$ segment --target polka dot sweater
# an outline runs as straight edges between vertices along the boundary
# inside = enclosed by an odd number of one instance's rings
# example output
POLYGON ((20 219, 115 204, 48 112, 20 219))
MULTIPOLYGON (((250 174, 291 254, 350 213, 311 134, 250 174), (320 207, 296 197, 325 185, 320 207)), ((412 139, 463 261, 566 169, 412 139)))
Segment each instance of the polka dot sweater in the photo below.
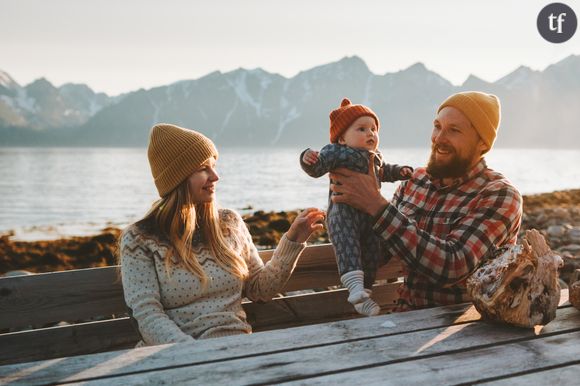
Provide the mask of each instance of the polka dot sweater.
POLYGON ((194 250, 200 263, 209 278, 206 288, 202 288, 200 280, 190 272, 177 265, 172 265, 171 275, 167 275, 164 258, 170 247, 135 224, 128 227, 123 234, 121 244, 121 269, 125 300, 138 324, 142 339, 137 346, 193 341, 193 340, 246 333, 251 333, 251 327, 246 320, 246 315, 242 307, 242 296, 254 301, 267 301, 282 290, 293 270, 300 254, 305 247, 305 243, 292 242, 284 235, 269 262, 264 265, 252 241, 248 230, 240 216, 235 212, 228 210, 220 210, 221 221, 229 221, 235 230, 242 232, 243 238, 247 244, 243 257, 248 265, 249 277, 244 281, 221 268, 212 255, 209 249, 202 246, 194 250))

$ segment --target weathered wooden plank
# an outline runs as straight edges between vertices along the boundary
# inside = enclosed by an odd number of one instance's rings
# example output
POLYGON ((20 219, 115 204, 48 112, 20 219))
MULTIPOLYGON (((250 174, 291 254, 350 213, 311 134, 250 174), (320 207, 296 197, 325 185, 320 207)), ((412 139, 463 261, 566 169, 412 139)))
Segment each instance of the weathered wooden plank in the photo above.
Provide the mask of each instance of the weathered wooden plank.
MULTIPOLYGON (((336 260, 333 248, 331 244, 325 244, 323 245, 316 245, 307 247, 303 252, 300 258, 292 276, 283 291, 291 291, 314 288, 324 288, 341 284, 337 270, 336 260)), ((377 273, 377 280, 380 280, 403 277, 402 265, 399 259, 392 259, 389 263, 379 269, 377 273)), ((266 262, 270 259, 273 252, 272 250, 260 252, 261 258, 266 262)))
MULTIPOLYGON (((263 355, 167 369, 161 369, 115 377, 114 382, 118 384, 168 383, 225 384, 276 384, 298 380, 316 384, 358 384, 363 376, 365 383, 385 383, 385 377, 397 384, 441 384, 473 381, 494 375, 508 374, 512 372, 561 363, 577 359, 580 315, 575 311, 575 317, 556 322, 559 326, 559 334, 552 336, 536 336, 532 328, 528 330, 504 326, 495 326, 478 322, 394 335, 360 339, 339 344, 319 346, 301 350, 293 350, 263 355), (522 354, 523 359, 514 357, 522 354), (552 350, 546 356, 545 350, 552 350)), ((111 384, 112 378, 94 380, 94 384, 111 384)), ((198 354, 193 349, 190 357, 198 354)))
MULTIPOLYGON (((0 307, 3 311, 0 315, 0 329, 16 328, 41 327, 48 323, 61 321, 74 322, 100 316, 123 315, 126 310, 121 283, 118 277, 117 266, 110 267, 57 272, 18 277, 0 278, 0 307)), ((322 288, 340 284, 333 250, 330 244, 307 247, 299 261, 294 273, 287 284, 284 292, 316 288, 322 288)), ((392 260, 378 272, 377 279, 397 278, 402 275, 401 262, 392 260)), ((261 251, 261 257, 266 261, 271 258, 272 251, 261 251)))
POLYGON ((368 339, 374 336, 406 333, 414 330, 434 328, 478 320, 480 316, 472 306, 465 304, 423 310, 350 320, 256 333, 251 335, 243 335, 200 341, 199 352, 190 352, 191 348, 186 345, 167 345, 81 356, 57 360, 29 363, 0 367, 0 378, 7 377, 13 380, 18 379, 17 374, 24 374, 31 369, 43 368, 22 379, 23 383, 51 383, 70 377, 76 379, 106 374, 113 374, 162 368, 170 362, 175 366, 221 360, 228 358, 262 354, 275 351, 298 350, 319 345, 330 345, 339 343, 345 340, 368 339), (383 327, 383 323, 388 323, 388 327, 383 327), (118 367, 113 370, 112 363, 118 367))
MULTIPOLYGON (((139 339, 128 318, 121 318, 105 321, 79 324, 11 333, 0 335, 0 365, 14 363, 115 350, 134 346, 139 339)), ((244 303, 243 305, 254 331, 260 331, 329 321, 357 316, 353 308, 346 300, 348 295, 345 289, 312 294, 298 295, 276 299, 266 304, 244 303)), ((376 287, 374 294, 375 300, 386 310, 393 306, 396 296, 397 282, 376 287)))
MULTIPOLYGON (((487 344, 513 338, 534 338, 534 331, 480 323, 469 323, 480 317, 472 306, 458 305, 404 313, 378 316, 303 327, 209 340, 190 345, 168 345, 70 358, 57 362, 48 361, 0 367, 0 376, 13 381, 19 380, 23 383, 48 383, 68 381, 78 381, 89 378, 136 372, 143 372, 142 382, 151 372, 156 372, 167 366, 187 366, 182 370, 192 378, 200 377, 195 383, 215 383, 202 377, 211 372, 222 378, 214 380, 219 383, 236 379, 247 372, 265 372, 269 367, 282 369, 283 373, 302 374, 310 372, 315 375, 343 354, 354 356, 343 359, 348 362, 347 367, 357 362, 360 355, 365 364, 381 362, 387 359, 395 362, 407 357, 431 355, 435 352, 487 344), (26 372, 39 367, 43 369, 23 376, 26 372), (292 355, 300 358, 289 360, 285 353, 292 355), (287 368, 295 360, 296 366, 287 368)), ((538 332, 551 334, 563 330, 578 327, 580 314, 570 306, 559 310, 557 319, 550 324, 550 330, 538 332)))
MULTIPOLYGON (((357 316, 353 306, 347 301, 348 293, 346 289, 342 289, 308 294, 278 298, 273 301, 262 304, 249 303, 244 305, 248 320, 257 331, 289 327, 308 323, 323 322, 357 316)), ((398 282, 373 287, 373 298, 381 307, 385 311, 394 307, 397 297, 397 290, 402 283, 398 282)))
MULTIPOLYGON (((577 361, 579 354, 578 341, 580 341, 580 331, 568 333, 525 341, 487 347, 417 360, 408 361, 330 375, 288 382, 290 384, 326 385, 331 384, 351 384, 360 380, 362 376, 366 385, 380 385, 439 384, 470 385, 484 381, 491 378, 564 365, 573 361, 577 361)), ((551 381, 543 384, 560 384, 551 381)), ((528 383, 525 385, 534 385, 543 383, 528 383)), ((577 376, 572 384, 577 384, 577 376)), ((167 372, 166 376, 172 374, 167 372)), ((505 383, 511 385, 515 383, 505 383)))
POLYGON ((535 372, 522 375, 513 376, 494 381, 480 383, 481 385, 492 386, 519 386, 542 385, 571 385, 578 384, 580 379, 580 360, 575 360, 569 364, 542 371, 535 372))
POLYGON ((134 347, 139 338, 127 317, 105 321, 84 323, 73 325, 25 331, 0 335, 0 364, 4 364, 33 361, 37 360, 123 349, 134 347))
POLYGON ((125 313, 126 308, 122 293, 122 287, 114 267, 107 267, 39 274, 27 276, 0 278, 0 308, 2 312, 0 316, 0 329, 17 328, 31 326, 40 327, 50 322, 86 320, 99 315, 106 316, 125 313))

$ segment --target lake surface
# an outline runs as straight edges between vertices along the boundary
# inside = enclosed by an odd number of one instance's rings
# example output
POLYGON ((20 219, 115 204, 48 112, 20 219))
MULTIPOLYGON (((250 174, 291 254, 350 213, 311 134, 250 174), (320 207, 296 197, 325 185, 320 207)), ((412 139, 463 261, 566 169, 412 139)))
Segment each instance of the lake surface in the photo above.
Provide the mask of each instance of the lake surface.
MULTIPOLYGON (((12 230, 22 239, 47 238, 64 234, 88 234, 109 225, 122 226, 141 217, 157 197, 144 148, 0 148, 0 233, 12 230)), ((324 209, 327 205, 328 181, 326 177, 314 179, 306 175, 299 166, 298 159, 301 149, 276 149, 220 148, 220 157, 217 167, 221 178, 217 187, 217 198, 221 206, 244 212, 259 210, 288 210, 316 206, 324 209)), ((502 172, 525 194, 539 193, 580 187, 580 150, 508 149, 497 148, 486 157, 490 167, 502 172)), ((419 166, 425 165, 429 153, 429 149, 382 149, 386 162, 419 166)), ((383 184, 382 192, 389 198, 394 191, 396 184, 383 184)))

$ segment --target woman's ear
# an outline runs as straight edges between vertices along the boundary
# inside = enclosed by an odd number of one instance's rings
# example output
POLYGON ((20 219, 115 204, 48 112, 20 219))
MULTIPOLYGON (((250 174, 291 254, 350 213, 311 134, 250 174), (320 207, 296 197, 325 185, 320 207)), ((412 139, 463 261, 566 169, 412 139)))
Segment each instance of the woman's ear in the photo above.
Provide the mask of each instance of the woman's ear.
POLYGON ((345 145, 345 141, 343 136, 341 136, 340 138, 339 136, 338 142, 339 144, 344 145, 345 145))

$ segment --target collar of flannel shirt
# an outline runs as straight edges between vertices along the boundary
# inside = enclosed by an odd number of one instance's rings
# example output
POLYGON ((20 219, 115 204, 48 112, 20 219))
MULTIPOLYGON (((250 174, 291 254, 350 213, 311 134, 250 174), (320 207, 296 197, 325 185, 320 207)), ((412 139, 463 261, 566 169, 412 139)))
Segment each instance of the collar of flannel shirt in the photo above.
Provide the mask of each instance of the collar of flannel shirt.
POLYGON ((485 160, 483 157, 473 168, 468 171, 468 173, 461 177, 453 180, 452 184, 448 185, 443 185, 443 179, 430 179, 430 180, 434 187, 438 190, 450 190, 456 187, 461 185, 466 182, 473 179, 483 172, 487 169, 487 165, 485 160))

